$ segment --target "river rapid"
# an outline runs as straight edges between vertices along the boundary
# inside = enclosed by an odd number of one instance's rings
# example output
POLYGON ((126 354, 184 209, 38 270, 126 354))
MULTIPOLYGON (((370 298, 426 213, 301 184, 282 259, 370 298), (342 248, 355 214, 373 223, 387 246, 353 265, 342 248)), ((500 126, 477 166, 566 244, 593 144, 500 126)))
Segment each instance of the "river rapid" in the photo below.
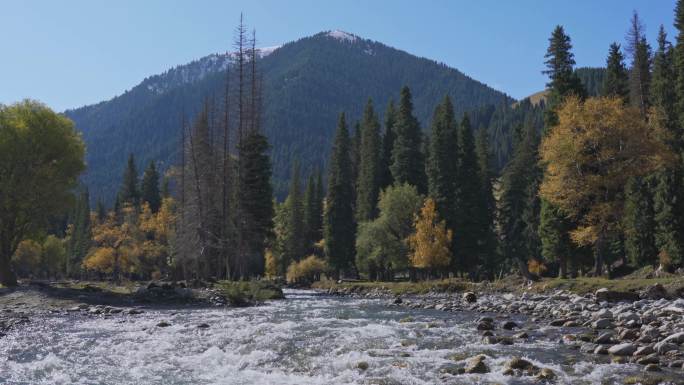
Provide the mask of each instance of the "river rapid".
POLYGON ((532 338, 509 345, 486 345, 476 329, 476 321, 482 314, 406 308, 390 305, 389 300, 331 297, 309 291, 285 290, 287 299, 249 308, 151 309, 140 315, 87 316, 74 314, 42 317, 0 339, 0 384, 298 384, 477 384, 482 383, 525 384, 540 383, 533 377, 513 377, 503 375, 505 364, 513 356, 523 357, 540 367, 553 369, 557 377, 554 383, 569 384, 622 384, 625 377, 642 371, 636 364, 611 364, 609 359, 581 353, 559 342, 561 334, 573 331, 534 325, 522 315, 513 317, 532 338), (453 369, 477 354, 486 354, 490 372, 483 374, 453 374, 453 369), (165 327, 156 326, 163 321, 171 325, 165 327))

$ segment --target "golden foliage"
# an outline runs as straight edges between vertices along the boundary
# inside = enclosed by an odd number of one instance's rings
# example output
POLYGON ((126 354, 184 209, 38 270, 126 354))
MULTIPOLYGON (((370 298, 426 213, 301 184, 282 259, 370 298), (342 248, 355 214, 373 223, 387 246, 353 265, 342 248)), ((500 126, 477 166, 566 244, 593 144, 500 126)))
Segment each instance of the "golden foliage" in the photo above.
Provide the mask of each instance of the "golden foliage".
POLYGON ((19 244, 12 258, 12 261, 19 273, 27 273, 39 271, 41 264, 42 248, 40 244, 33 240, 22 240, 19 244))
POLYGON ((265 253, 265 275, 268 279, 272 279, 278 275, 278 261, 276 255, 268 248, 265 253))
POLYGON ((547 266, 542 262, 536 259, 533 258, 528 261, 528 271, 536 275, 540 276, 547 271, 547 266))
POLYGON ((409 257, 411 263, 414 267, 427 269, 445 266, 449 264, 451 255, 449 249, 453 234, 451 230, 446 228, 445 220, 439 222, 434 200, 431 198, 427 198, 421 210, 420 214, 416 216, 414 224, 415 232, 408 239, 408 243, 411 251, 409 257))
POLYGON ((174 203, 173 198, 165 198, 158 213, 153 213, 147 204, 143 204, 139 213, 133 206, 127 205, 122 208, 119 217, 112 211, 103 222, 94 221, 92 231, 95 245, 89 252, 83 262, 83 267, 87 270, 118 276, 120 274, 150 276, 154 275, 159 276, 161 271, 168 265, 171 253, 171 242, 174 236, 174 229, 173 225, 175 220, 174 203))
POLYGON ((630 178, 649 174, 665 163, 670 162, 673 157, 664 142, 666 136, 660 124, 659 112, 653 109, 648 123, 642 118, 638 110, 624 105, 623 100, 616 98, 590 98, 583 102, 575 97, 569 97, 558 111, 559 122, 544 139, 541 148, 541 156, 544 167, 544 178, 540 188, 541 196, 557 206, 580 224, 570 235, 578 245, 593 245, 598 239, 619 227, 623 206, 625 185, 630 178))
POLYGON ((295 282, 308 281, 310 282, 319 279, 321 274, 328 270, 327 263, 322 259, 314 255, 310 255, 299 262, 293 262, 288 266, 286 276, 288 282, 295 282))

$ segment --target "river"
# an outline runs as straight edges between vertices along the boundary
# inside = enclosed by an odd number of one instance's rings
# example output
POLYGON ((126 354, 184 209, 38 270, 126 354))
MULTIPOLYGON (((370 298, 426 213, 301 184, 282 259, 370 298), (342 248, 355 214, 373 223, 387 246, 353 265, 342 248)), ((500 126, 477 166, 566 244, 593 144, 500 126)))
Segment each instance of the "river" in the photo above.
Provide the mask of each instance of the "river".
POLYGON ((115 315, 103 318, 73 315, 57 315, 34 320, 27 326, 0 339, 0 384, 247 384, 466 384, 489 383, 516 384, 539 383, 532 377, 510 377, 502 374, 506 362, 514 355, 524 357, 538 366, 552 369, 558 377, 556 382, 566 384, 621 384, 628 374, 641 372, 640 366, 610 364, 608 358, 582 354, 559 342, 562 330, 536 327, 522 316, 512 319, 528 328, 529 340, 508 346, 483 344, 473 322, 483 314, 410 309, 388 305, 388 300, 329 297, 308 291, 286 290, 286 300, 271 302, 261 306, 237 309, 229 308, 148 310, 142 315, 115 315), (491 373, 453 375, 444 373, 458 364, 454 359, 465 359, 480 353, 486 354, 491 373), (162 320, 170 323, 169 327, 157 327, 162 320), (208 324, 208 328, 197 328, 201 324, 208 324))

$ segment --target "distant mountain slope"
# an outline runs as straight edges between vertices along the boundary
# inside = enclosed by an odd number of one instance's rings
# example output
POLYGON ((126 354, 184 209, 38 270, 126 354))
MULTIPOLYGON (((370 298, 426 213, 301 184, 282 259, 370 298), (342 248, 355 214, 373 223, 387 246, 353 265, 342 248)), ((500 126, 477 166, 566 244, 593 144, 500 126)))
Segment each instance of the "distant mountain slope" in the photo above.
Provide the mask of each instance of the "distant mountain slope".
MULTIPOLYGON (((412 89, 416 114, 426 128, 434 107, 445 94, 450 94, 458 114, 487 105, 511 104, 512 99, 448 66, 340 31, 332 31, 319 34, 263 51, 260 63, 264 81, 264 107, 263 126, 273 148, 274 180, 276 191, 280 196, 284 193, 292 161, 296 156, 300 159, 305 173, 317 167, 325 167, 338 114, 345 110, 351 123, 360 117, 363 106, 370 96, 381 114, 391 98, 397 98, 401 87, 406 84, 412 89)), ((88 172, 85 179, 94 198, 101 197, 111 203, 119 184, 121 171, 129 152, 134 152, 141 166, 151 160, 159 161, 163 169, 176 161, 181 110, 191 117, 198 110, 204 97, 222 95, 226 70, 230 61, 229 55, 212 55, 148 78, 129 91, 108 101, 64 112, 83 133, 88 147, 88 172)))

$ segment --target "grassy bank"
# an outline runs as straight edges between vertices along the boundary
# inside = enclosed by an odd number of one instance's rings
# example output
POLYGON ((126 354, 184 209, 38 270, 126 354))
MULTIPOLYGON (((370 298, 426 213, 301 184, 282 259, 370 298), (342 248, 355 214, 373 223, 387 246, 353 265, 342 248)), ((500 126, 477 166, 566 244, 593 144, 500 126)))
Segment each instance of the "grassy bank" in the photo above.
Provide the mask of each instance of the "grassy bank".
POLYGON ((412 282, 346 282, 338 283, 332 280, 325 280, 314 283, 311 287, 321 290, 327 290, 333 288, 362 293, 377 290, 388 292, 395 295, 422 294, 430 292, 450 293, 467 291, 484 292, 515 292, 530 291, 538 293, 549 292, 559 289, 581 294, 589 293, 604 287, 612 290, 637 292, 657 283, 663 285, 670 293, 684 292, 684 277, 674 276, 655 278, 627 277, 618 279, 596 278, 585 277, 573 279, 544 278, 530 285, 519 277, 511 276, 492 282, 483 282, 477 283, 455 278, 449 279, 412 282))
POLYGON ((284 297, 282 290, 276 285, 270 281, 221 281, 215 286, 232 304, 245 304, 249 302, 260 302, 268 300, 283 299, 284 297))

